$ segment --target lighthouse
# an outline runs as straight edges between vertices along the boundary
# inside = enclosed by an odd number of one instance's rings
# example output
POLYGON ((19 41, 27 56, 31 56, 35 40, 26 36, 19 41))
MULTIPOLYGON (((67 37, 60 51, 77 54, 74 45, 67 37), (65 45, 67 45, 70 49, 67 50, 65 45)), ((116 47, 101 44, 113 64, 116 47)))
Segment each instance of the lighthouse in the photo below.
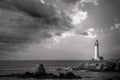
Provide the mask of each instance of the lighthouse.
POLYGON ((99 41, 97 39, 95 43, 94 56, 94 60, 100 60, 99 53, 99 41))

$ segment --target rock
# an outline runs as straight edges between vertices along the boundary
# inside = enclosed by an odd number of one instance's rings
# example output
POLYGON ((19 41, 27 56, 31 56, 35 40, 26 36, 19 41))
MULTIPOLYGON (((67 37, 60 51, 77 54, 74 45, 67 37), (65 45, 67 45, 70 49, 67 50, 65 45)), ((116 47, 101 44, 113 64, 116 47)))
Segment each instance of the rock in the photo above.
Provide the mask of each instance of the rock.
POLYGON ((120 72, 120 62, 116 62, 104 61, 92 61, 90 62, 80 63, 80 65, 76 67, 72 67, 73 72, 74 71, 76 71, 81 70, 79 71, 84 70, 88 71, 101 72, 120 72))
POLYGON ((34 78, 36 78, 39 79, 37 78, 41 79, 45 79, 47 75, 46 71, 43 64, 39 64, 38 66, 37 64, 37 68, 35 73, 34 74, 34 78))
POLYGON ((46 71, 43 64, 39 64, 38 66, 37 64, 37 68, 35 73, 37 73, 42 74, 46 72, 46 71))
POLYGON ((65 78, 65 75, 63 73, 59 73, 59 77, 60 79, 65 78))
POLYGON ((64 75, 65 79, 81 79, 81 77, 80 76, 76 76, 75 74, 71 72, 68 72, 64 75))
POLYGON ((58 76, 52 73, 47 74, 47 77, 45 78, 52 79, 57 79, 58 77, 58 76))

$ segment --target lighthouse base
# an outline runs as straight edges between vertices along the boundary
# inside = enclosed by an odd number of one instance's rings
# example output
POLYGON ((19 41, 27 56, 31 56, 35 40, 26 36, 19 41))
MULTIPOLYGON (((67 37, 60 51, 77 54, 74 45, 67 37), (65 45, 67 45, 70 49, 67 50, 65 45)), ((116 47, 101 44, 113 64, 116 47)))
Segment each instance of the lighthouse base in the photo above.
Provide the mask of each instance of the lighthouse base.
POLYGON ((98 57, 96 58, 93 59, 95 60, 100 60, 100 58, 98 57))
POLYGON ((103 60, 105 59, 101 56, 102 57, 92 58, 92 60, 100 61, 98 60, 103 60))

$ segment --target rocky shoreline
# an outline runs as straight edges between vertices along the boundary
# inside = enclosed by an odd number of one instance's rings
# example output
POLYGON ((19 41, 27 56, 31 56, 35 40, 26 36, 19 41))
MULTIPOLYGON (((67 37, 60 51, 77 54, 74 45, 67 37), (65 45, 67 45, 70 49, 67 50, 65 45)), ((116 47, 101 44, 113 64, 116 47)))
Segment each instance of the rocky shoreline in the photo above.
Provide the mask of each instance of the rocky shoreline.
POLYGON ((71 66, 63 68, 59 67, 58 68, 54 68, 54 70, 59 71, 75 71, 88 72, 120 72, 120 61, 102 61, 104 60, 98 61, 91 61, 93 60, 86 62, 81 62, 78 66, 70 67, 71 66))
POLYGON ((74 71, 79 70, 91 71, 96 72, 120 72, 120 61, 90 61, 88 62, 87 62, 83 63, 85 62, 81 63, 79 64, 81 65, 73 67, 72 70, 76 70, 74 71))
POLYGON ((81 77, 80 76, 76 76, 74 73, 70 72, 63 73, 59 73, 59 75, 58 75, 51 73, 47 73, 45 69, 43 64, 39 64, 36 69, 35 72, 30 73, 32 72, 26 72, 22 74, 18 74, 20 73, 16 74, 12 73, 13 74, 4 75, 0 75, 0 77, 11 77, 22 78, 26 78, 24 79, 28 78, 41 79, 81 79, 81 77))
POLYGON ((81 62, 79 66, 64 68, 56 68, 55 71, 59 73, 57 74, 59 75, 51 73, 47 73, 45 67, 44 69, 44 65, 42 64, 37 65, 36 70, 35 68, 34 72, 26 72, 21 74, 17 73, 19 74, 14 73, 5 75, 0 75, 0 77, 10 77, 23 78, 27 78, 42 79, 80 79, 83 77, 74 74, 73 71, 88 72, 120 72, 120 62, 118 61, 89 61, 87 62, 81 62), (65 72, 63 73, 62 71, 64 70, 65 72))

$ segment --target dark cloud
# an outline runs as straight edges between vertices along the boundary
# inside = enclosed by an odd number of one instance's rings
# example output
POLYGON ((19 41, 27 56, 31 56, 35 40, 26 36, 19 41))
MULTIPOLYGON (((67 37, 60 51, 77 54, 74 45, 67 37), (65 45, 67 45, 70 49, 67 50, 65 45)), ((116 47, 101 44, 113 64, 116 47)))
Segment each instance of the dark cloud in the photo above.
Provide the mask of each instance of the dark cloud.
POLYGON ((81 34, 81 35, 85 35, 86 36, 90 34, 88 32, 84 32, 82 33, 81 34))
POLYGON ((79 1, 81 0, 63 0, 65 3, 69 4, 73 3, 71 4, 75 4, 79 1))
MULTIPOLYGON (((39 0, 0 0, 0 54, 5 53, 10 53, 18 51, 22 51, 22 50, 26 49, 27 44, 31 44, 34 43, 39 42, 42 40, 44 40, 52 37, 52 33, 56 33, 54 34, 58 36, 63 32, 71 29, 72 27, 69 23, 69 19, 64 15, 64 11, 63 14, 57 14, 59 13, 56 11, 59 11, 58 8, 55 8, 54 5, 50 4, 44 4, 39 0)), ((62 13, 62 11, 60 12, 62 13)))

